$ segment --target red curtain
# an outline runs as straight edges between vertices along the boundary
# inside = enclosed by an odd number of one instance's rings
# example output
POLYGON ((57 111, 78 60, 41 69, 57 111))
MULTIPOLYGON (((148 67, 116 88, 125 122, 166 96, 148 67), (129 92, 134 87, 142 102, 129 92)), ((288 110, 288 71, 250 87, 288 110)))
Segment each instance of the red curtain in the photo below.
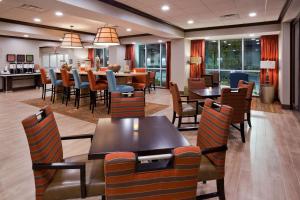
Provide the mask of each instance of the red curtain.
POLYGON ((130 69, 133 70, 131 69, 135 68, 135 52, 134 45, 132 44, 128 44, 126 45, 125 56, 125 60, 130 60, 130 69))
MULTIPOLYGON (((278 35, 269 35, 265 36, 262 36, 261 39, 261 59, 262 61, 266 60, 275 61, 275 69, 273 69, 269 70, 269 78, 270 84, 274 85, 275 91, 275 98, 278 98, 278 62, 279 58, 278 49, 278 35)), ((261 69, 260 78, 260 84, 264 84, 266 80, 266 69, 261 69)))
POLYGON ((166 87, 169 88, 169 85, 171 73, 171 43, 169 40, 166 44, 166 55, 167 53, 166 58, 167 56, 166 61, 166 69, 167 67, 166 71, 167 69, 166 74, 166 87))
POLYGON ((91 62, 91 66, 93 69, 94 65, 94 49, 93 48, 89 48, 88 51, 88 58, 91 62))
POLYGON ((191 64, 190 67, 190 78, 199 78, 203 75, 205 74, 205 40, 192 40, 191 43, 191 57, 201 57, 201 64, 191 64))

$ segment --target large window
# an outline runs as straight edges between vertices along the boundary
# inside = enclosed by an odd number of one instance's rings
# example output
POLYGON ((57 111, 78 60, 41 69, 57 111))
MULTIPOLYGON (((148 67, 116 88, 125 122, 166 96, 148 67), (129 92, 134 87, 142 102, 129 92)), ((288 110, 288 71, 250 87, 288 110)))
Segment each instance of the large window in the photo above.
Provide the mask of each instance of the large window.
POLYGON ((229 75, 231 72, 238 71, 247 73, 249 76, 249 80, 255 82, 254 94, 257 95, 259 94, 259 90, 260 62, 260 40, 257 38, 246 38, 242 39, 215 40, 207 40, 206 43, 205 55, 206 55, 205 61, 206 67, 206 71, 208 74, 214 71, 220 71, 220 76, 221 84, 229 87, 229 75))
POLYGON ((108 48, 101 48, 99 49, 95 49, 95 58, 98 57, 99 57, 100 61, 100 67, 107 67, 109 63, 108 64, 109 59, 109 55, 108 48))
POLYGON ((157 86, 166 87, 166 45, 162 43, 159 43, 155 44, 140 44, 136 45, 136 67, 141 68, 142 68, 146 67, 148 71, 156 71, 156 84, 157 86))

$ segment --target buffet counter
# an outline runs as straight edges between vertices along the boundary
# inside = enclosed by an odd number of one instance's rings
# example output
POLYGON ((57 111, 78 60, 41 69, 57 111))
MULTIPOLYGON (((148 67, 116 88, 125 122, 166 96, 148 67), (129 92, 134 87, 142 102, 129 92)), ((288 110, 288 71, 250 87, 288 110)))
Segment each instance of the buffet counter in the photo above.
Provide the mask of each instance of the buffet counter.
POLYGON ((0 74, 1 81, 2 83, 2 87, 0 87, 0 91, 13 91, 23 89, 30 89, 35 88, 38 86, 40 86, 40 73, 23 73, 19 74, 0 74))

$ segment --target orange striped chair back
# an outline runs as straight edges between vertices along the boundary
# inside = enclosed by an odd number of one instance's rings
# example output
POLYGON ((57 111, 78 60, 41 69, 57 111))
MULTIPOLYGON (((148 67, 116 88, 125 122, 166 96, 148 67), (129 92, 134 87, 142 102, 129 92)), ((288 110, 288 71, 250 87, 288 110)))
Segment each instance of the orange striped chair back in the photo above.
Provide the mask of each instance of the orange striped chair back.
POLYGON ((47 78, 47 74, 46 69, 42 67, 41 69, 40 67, 40 71, 42 84, 48 84, 49 83, 49 79, 47 78))
POLYGON ((240 88, 236 91, 232 91, 232 89, 228 88, 223 88, 221 94, 220 103, 223 105, 227 105, 233 108, 233 112, 234 112, 232 119, 232 123, 239 123, 243 122, 245 117, 244 115, 245 111, 246 101, 247 89, 245 88, 240 88))
POLYGON ((134 68, 134 71, 138 73, 142 73, 147 71, 146 68, 134 68))
POLYGON ((239 80, 238 84, 238 88, 245 88, 247 89, 246 102, 246 111, 248 111, 252 108, 251 107, 252 96, 255 84, 254 82, 247 82, 243 80, 239 80))
POLYGON ((144 92, 140 91, 135 91, 131 97, 127 97, 123 96, 120 92, 112 92, 111 95, 111 117, 114 118, 118 118, 139 117, 144 117, 145 115, 145 99, 144 92))
POLYGON ((182 104, 180 103, 181 99, 180 94, 178 87, 176 83, 170 82, 169 86, 172 97, 173 105, 173 109, 178 115, 182 115, 182 104))
POLYGON ((70 80, 70 76, 67 70, 65 69, 60 69, 61 73, 61 76, 64 88, 65 87, 70 87, 70 83, 71 85, 70 80))
MULTIPOLYGON (((197 145, 202 149, 222 146, 227 144, 229 134, 229 130, 231 122, 233 111, 231 107, 223 105, 221 106, 220 111, 212 108, 214 101, 210 99, 206 99, 205 102, 204 107, 199 125, 197 140, 197 145)), ((213 163, 221 177, 225 175, 225 163, 226 151, 220 152, 207 154, 207 158, 213 163)))
MULTIPOLYGON (((52 111, 49 105, 42 109, 45 116, 40 121, 36 115, 30 116, 23 120, 22 122, 27 138, 30 150, 31 158, 33 163, 44 163, 63 162, 63 154, 62 145, 58 128, 52 111)), ((36 191, 36 199, 39 200, 43 199, 43 194, 56 171, 57 170, 34 170, 34 174, 36 191)))
POLYGON ((105 182, 105 194, 107 200, 111 200, 115 199, 122 200, 126 199, 135 200, 167 200, 174 199, 178 200, 189 199, 196 199, 196 195, 198 172, 201 159, 200 148, 191 146, 189 147, 180 147, 173 150, 174 159, 172 168, 151 171, 141 172, 136 172, 136 157, 134 153, 128 152, 114 153, 106 155, 104 164, 105 182))
POLYGON ((97 91, 96 86, 96 80, 95 76, 92 71, 93 70, 88 70, 87 73, 89 82, 90 90, 93 91, 97 91))

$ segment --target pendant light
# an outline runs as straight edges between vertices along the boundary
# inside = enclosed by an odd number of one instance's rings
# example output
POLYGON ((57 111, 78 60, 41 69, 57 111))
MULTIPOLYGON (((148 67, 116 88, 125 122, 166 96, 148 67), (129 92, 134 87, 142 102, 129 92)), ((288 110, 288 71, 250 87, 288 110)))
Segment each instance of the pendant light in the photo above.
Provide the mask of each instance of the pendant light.
POLYGON ((94 45, 103 45, 107 46, 120 45, 120 43, 119 38, 117 33, 116 28, 112 27, 108 27, 104 26, 105 27, 98 28, 98 30, 96 36, 94 40, 94 45))
POLYGON ((71 27, 71 32, 69 33, 65 33, 64 36, 62 43, 60 47, 63 48, 83 48, 83 46, 81 42, 80 35, 76 33, 73 33, 72 28, 73 30, 73 26, 69 26, 71 27))

